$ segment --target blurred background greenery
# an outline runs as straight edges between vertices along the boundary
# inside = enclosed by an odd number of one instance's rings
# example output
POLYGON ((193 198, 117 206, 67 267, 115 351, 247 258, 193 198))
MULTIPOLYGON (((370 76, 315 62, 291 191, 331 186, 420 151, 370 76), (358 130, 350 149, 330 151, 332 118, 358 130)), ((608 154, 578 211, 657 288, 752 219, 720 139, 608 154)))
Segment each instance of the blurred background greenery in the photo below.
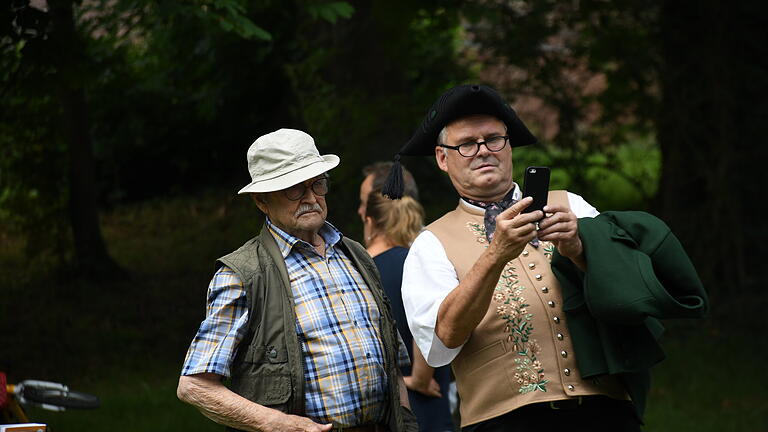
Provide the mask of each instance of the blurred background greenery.
MULTIPOLYGON (((355 212, 362 167, 377 160, 391 160, 440 92, 462 82, 483 82, 500 90, 540 139, 537 147, 514 149, 516 177, 527 165, 553 166, 553 187, 574 190, 602 210, 648 210, 668 222, 688 250, 712 298, 712 313, 704 321, 668 323, 667 360, 657 367, 646 430, 752 431, 768 429, 768 373, 764 366, 768 271, 762 260, 768 232, 760 199, 766 186, 766 130, 768 126, 768 57, 764 56, 768 6, 762 1, 603 1, 449 0, 445 1, 199 0, 11 0, 0 8, 0 368, 14 381, 30 378, 60 381, 101 396, 104 405, 97 411, 54 413, 32 410, 33 419, 49 422, 55 430, 219 430, 217 426, 175 399, 175 385, 185 350, 204 314, 205 292, 216 259, 256 234, 262 219, 247 199, 234 193, 249 180, 244 153, 256 137, 282 127, 300 128, 314 136, 321 152, 338 154, 343 162, 334 171, 329 220, 359 241, 362 229, 355 212)), ((405 158, 402 163, 415 174, 429 221, 456 205, 456 195, 430 158, 405 158)))

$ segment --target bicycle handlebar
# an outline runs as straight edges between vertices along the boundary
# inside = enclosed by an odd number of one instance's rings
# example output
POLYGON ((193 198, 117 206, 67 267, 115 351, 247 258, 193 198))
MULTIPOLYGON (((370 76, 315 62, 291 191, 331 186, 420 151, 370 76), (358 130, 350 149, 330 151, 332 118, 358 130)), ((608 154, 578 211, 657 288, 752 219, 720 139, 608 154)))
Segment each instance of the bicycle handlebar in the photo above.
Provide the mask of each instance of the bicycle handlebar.
POLYGON ((54 411, 63 411, 69 408, 74 409, 91 409, 98 408, 100 404, 99 400, 96 396, 80 392, 69 391, 68 386, 58 383, 35 380, 26 380, 16 385, 7 385, 8 393, 14 394, 20 403, 38 406, 44 409, 54 411))

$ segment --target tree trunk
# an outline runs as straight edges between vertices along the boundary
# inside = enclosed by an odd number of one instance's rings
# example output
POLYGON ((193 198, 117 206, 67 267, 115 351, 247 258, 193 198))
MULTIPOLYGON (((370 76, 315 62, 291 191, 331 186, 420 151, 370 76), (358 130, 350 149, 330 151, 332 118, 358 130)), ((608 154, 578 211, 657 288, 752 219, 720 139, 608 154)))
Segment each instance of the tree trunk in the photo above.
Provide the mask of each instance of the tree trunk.
POLYGON ((765 145, 751 140, 765 141, 760 133, 755 133, 766 111, 766 77, 764 67, 761 74, 750 73, 755 61, 765 63, 760 35, 764 35, 764 24, 748 2, 726 3, 715 0, 695 2, 666 1, 661 11, 663 68, 661 75, 663 97, 658 132, 663 164, 656 210, 678 236, 686 248, 711 295, 733 294, 746 283, 765 278, 765 266, 751 265, 746 250, 747 231, 751 237, 766 223, 758 215, 755 198, 763 191, 765 174, 750 171, 750 165, 764 172, 765 145))
POLYGON ((75 250, 75 259, 78 270, 85 276, 91 278, 110 278, 123 276, 124 272, 114 261, 108 253, 100 230, 96 200, 96 189, 95 165, 90 134, 90 126, 88 109, 84 86, 84 75, 83 71, 86 59, 82 40, 76 35, 72 4, 72 0, 50 2, 53 28, 52 41, 56 52, 52 53, 56 68, 57 96, 61 105, 61 129, 68 148, 69 202, 69 211, 75 250))

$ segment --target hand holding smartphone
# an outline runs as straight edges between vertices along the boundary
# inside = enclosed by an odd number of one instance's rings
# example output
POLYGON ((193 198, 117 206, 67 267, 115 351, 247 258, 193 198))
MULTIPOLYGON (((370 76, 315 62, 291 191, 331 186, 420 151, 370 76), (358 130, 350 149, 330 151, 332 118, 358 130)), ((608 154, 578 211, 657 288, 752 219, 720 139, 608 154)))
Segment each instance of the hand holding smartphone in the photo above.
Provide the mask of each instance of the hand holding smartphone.
POLYGON ((524 175, 523 197, 530 196, 533 198, 533 202, 523 211, 525 213, 543 209, 545 205, 546 207, 549 188, 550 170, 548 167, 532 166, 526 168, 524 175))

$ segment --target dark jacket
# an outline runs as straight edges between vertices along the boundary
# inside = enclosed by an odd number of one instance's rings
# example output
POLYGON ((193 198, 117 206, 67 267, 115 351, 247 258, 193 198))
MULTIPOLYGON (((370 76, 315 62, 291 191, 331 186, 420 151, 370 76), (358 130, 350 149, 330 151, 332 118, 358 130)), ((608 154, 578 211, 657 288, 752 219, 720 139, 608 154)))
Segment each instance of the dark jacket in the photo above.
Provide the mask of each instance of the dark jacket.
POLYGON ((552 267, 563 289, 564 310, 566 314, 582 378, 589 379, 608 374, 620 375, 625 384, 640 419, 643 415, 647 394, 650 387, 650 368, 666 357, 657 341, 664 329, 658 319, 679 318, 698 318, 704 316, 708 308, 707 295, 694 267, 678 240, 664 222, 652 215, 644 212, 627 211, 623 212, 606 212, 594 218, 583 218, 578 221, 579 234, 583 244, 587 267, 586 273, 582 273, 566 258, 557 253, 553 255, 552 267))
MULTIPOLYGON (((217 260, 217 267, 225 265, 233 269, 243 283, 246 290, 249 307, 249 320, 246 333, 233 362, 230 389, 253 402, 291 414, 304 415, 304 360, 295 326, 296 320, 293 296, 285 262, 274 239, 265 225, 260 234, 235 251, 217 260)), ((413 430, 409 426, 416 428, 414 415, 400 406, 398 383, 397 351, 398 343, 397 331, 391 316, 390 308, 382 290, 379 275, 373 262, 363 247, 344 236, 338 245, 358 270, 373 294, 382 316, 381 334, 389 385, 389 393, 386 420, 391 431, 413 430)))

